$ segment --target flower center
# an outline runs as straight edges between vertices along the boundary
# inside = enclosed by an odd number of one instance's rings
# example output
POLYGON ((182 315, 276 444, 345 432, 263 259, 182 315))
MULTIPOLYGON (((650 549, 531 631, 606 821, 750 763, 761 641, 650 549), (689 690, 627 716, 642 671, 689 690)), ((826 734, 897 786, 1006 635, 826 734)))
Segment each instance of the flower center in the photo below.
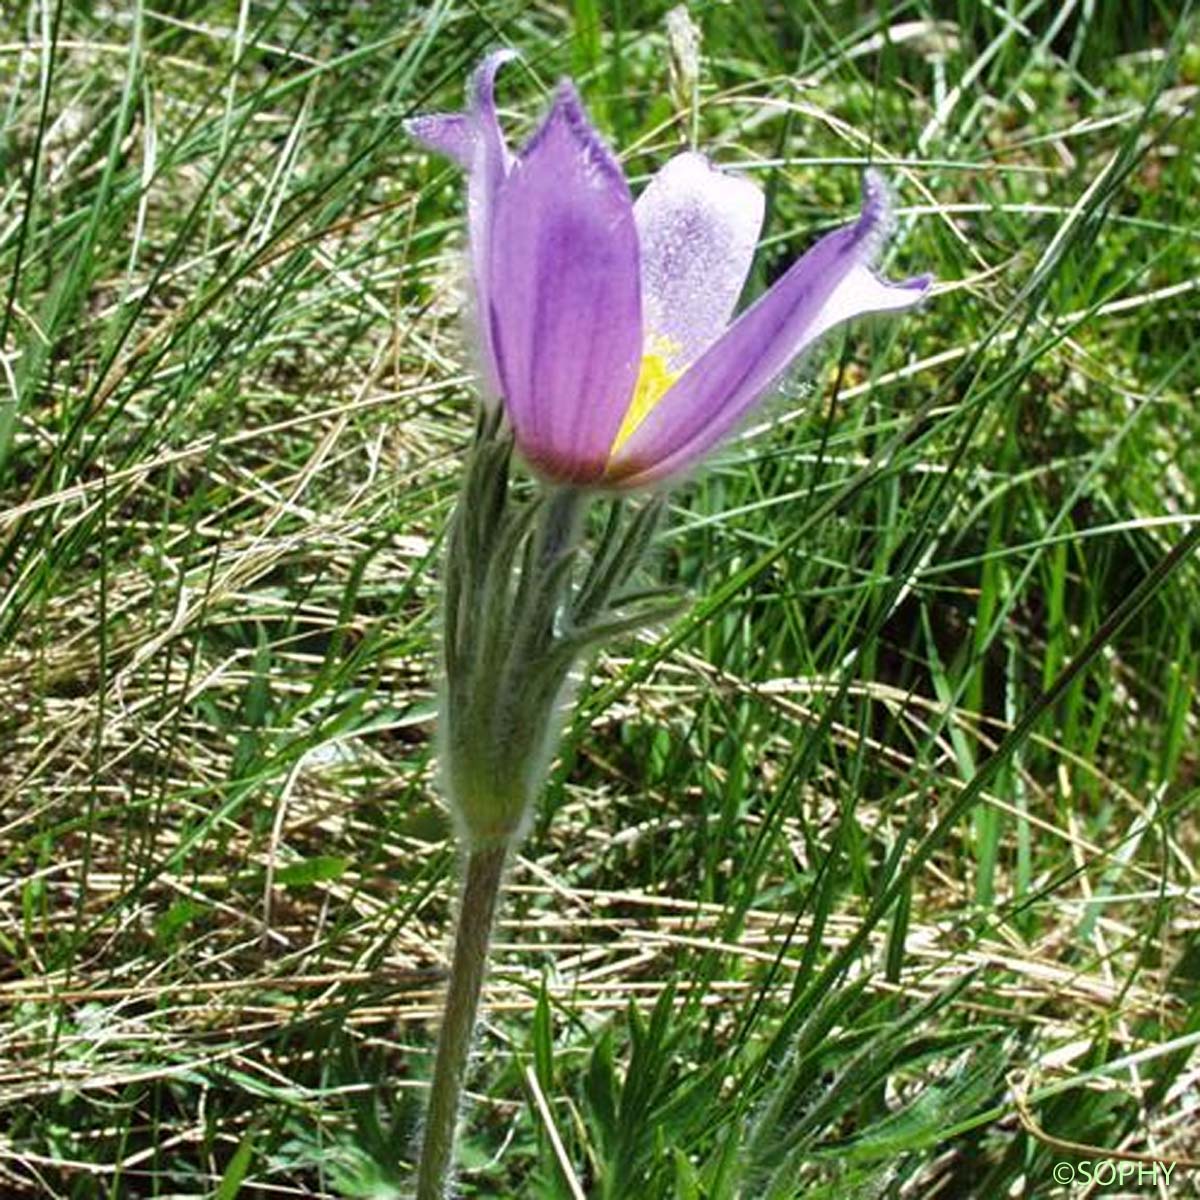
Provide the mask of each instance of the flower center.
POLYGON ((668 339, 654 338, 649 342, 650 347, 642 358, 639 373, 629 407, 609 453, 614 455, 632 435, 679 377, 681 372, 671 370, 667 360, 675 346, 668 339))

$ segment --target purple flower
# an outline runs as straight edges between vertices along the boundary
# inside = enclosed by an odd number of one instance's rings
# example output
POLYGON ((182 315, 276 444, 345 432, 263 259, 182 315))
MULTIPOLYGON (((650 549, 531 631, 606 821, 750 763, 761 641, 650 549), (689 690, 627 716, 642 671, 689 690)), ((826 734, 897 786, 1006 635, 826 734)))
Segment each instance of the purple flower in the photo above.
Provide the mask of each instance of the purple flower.
POLYGON ((413 136, 467 170, 470 258, 486 386, 502 400, 518 449, 534 470, 551 481, 626 489, 660 481, 692 466, 733 429, 803 351, 830 328, 861 314, 911 308, 930 288, 928 275, 891 284, 870 269, 890 219, 886 190, 877 174, 867 171, 859 220, 820 239, 757 302, 730 322, 747 276, 763 218, 763 195, 754 183, 719 171, 697 153, 681 153, 660 170, 635 203, 620 166, 589 122, 572 83, 562 81, 549 114, 523 150, 513 157, 499 128, 494 99, 495 72, 514 52, 501 50, 487 57, 473 75, 467 113, 417 117, 406 126, 413 136))

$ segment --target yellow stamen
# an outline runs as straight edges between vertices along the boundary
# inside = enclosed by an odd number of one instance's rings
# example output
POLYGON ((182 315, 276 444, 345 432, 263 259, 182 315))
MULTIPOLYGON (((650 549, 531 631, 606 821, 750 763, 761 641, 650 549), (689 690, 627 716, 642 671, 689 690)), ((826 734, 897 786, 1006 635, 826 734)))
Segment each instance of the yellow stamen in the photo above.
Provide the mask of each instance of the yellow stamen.
POLYGON ((638 377, 630 404, 609 453, 615 454, 636 430, 679 377, 680 372, 672 371, 668 365, 668 357, 674 348, 667 339, 656 338, 651 341, 651 348, 643 356, 638 377))

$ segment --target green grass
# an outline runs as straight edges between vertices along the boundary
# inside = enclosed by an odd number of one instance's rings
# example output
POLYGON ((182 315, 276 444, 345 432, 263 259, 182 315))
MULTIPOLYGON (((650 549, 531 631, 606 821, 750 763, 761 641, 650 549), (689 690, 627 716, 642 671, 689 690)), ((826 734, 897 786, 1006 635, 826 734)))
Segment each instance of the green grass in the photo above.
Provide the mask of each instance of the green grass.
MULTIPOLYGON (((854 212, 861 164, 883 165, 899 206, 888 271, 936 273, 940 289, 922 313, 832 338, 739 438, 676 494, 652 570, 694 597, 687 616, 600 656, 511 882, 473 1084, 460 1189, 468 1196, 663 1200, 875 1196, 1056 1196, 1053 1164, 1128 1154, 1199 1160, 1200 696, 1200 340, 1196 20, 1173 4, 775 3, 695 4, 705 59, 695 123, 699 144, 763 182, 770 216, 751 287, 763 289, 811 238, 854 212)), ((501 80, 510 135, 526 136, 555 77, 569 71, 638 183, 687 141, 694 116, 671 100, 663 4, 232 5, 11 5, 0 19, 0 1006, 0 1194, 19 1196, 381 1196, 405 1185, 428 1071, 456 869, 431 757, 440 544, 473 421, 470 355, 460 334, 462 201, 459 177, 405 140, 404 116, 460 104, 464 76, 486 47, 507 42, 525 55, 501 80)), ((1200 1169, 1178 1165, 1169 1194, 1200 1195, 1200 1169)))

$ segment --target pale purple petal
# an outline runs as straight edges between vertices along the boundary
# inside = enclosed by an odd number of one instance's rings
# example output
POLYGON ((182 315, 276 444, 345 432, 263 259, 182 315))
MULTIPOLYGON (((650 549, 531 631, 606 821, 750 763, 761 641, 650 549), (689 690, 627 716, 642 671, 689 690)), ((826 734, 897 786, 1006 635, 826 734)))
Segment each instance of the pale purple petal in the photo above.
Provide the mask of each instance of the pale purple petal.
POLYGON ((500 66, 518 57, 515 51, 501 48, 486 56, 472 74, 468 89, 468 112, 455 114, 437 113, 420 115, 402 122, 407 133, 429 148, 450 158, 464 169, 470 170, 477 165, 477 151, 482 150, 478 165, 486 167, 489 174, 503 176, 511 158, 498 122, 494 98, 494 82, 500 66))
POLYGON ((890 218, 886 193, 880 177, 869 171, 864 179, 864 207, 858 222, 823 237, 762 297, 729 327, 728 331, 680 377, 614 456, 607 474, 608 481, 627 487, 656 481, 692 465, 737 425, 746 413, 777 380, 793 360, 834 324, 868 312, 906 308, 919 302, 931 282, 924 277, 893 285, 877 279, 868 269, 890 218))
POLYGON ((562 84, 547 118, 500 186, 493 219, 488 294, 491 298, 490 323, 502 392, 519 449, 532 466, 553 479, 586 482, 600 478, 632 393, 643 351, 638 248, 631 196, 621 169, 588 122, 572 85, 562 84))
POLYGON ((654 176, 634 207, 641 249, 643 302, 647 349, 658 350, 671 370, 679 371, 691 363, 721 334, 728 323, 748 275, 763 218, 764 196, 751 181, 722 173, 699 154, 690 151, 674 157, 654 176))
POLYGON ((488 290, 488 267, 494 206, 496 194, 511 165, 511 156, 498 121, 494 97, 494 80, 501 66, 517 57, 514 51, 502 49, 489 54, 474 72, 471 88, 469 116, 475 132, 474 152, 468 179, 468 220, 474 303, 474 322, 479 345, 482 374, 485 393, 493 398, 499 395, 499 379, 487 315, 490 309, 488 290))
POLYGON ((822 307, 816 320, 806 335, 806 341, 811 343, 832 328, 859 315, 907 309, 922 298, 932 281, 930 276, 919 276, 895 284, 879 277, 869 265, 860 264, 852 268, 822 307))
POLYGON ((469 113, 487 153, 489 167, 503 175, 512 160, 497 117, 494 94, 495 80, 501 66, 518 58, 518 53, 511 49, 499 49, 487 55, 473 73, 470 87, 469 113))
POLYGON ((430 149, 451 159, 464 169, 469 169, 472 163, 476 141, 472 122, 466 114, 427 114, 406 120, 403 124, 409 135, 430 149))
POLYGON ((488 324, 484 316, 488 311, 487 269, 495 195, 513 160, 499 124, 494 97, 495 76, 503 64, 518 57, 515 51, 503 49, 490 53, 474 71, 468 89, 468 111, 463 114, 432 114, 405 121, 405 131, 428 147, 449 157, 468 172, 468 205, 469 252, 476 328, 485 396, 498 396, 498 380, 488 324))

